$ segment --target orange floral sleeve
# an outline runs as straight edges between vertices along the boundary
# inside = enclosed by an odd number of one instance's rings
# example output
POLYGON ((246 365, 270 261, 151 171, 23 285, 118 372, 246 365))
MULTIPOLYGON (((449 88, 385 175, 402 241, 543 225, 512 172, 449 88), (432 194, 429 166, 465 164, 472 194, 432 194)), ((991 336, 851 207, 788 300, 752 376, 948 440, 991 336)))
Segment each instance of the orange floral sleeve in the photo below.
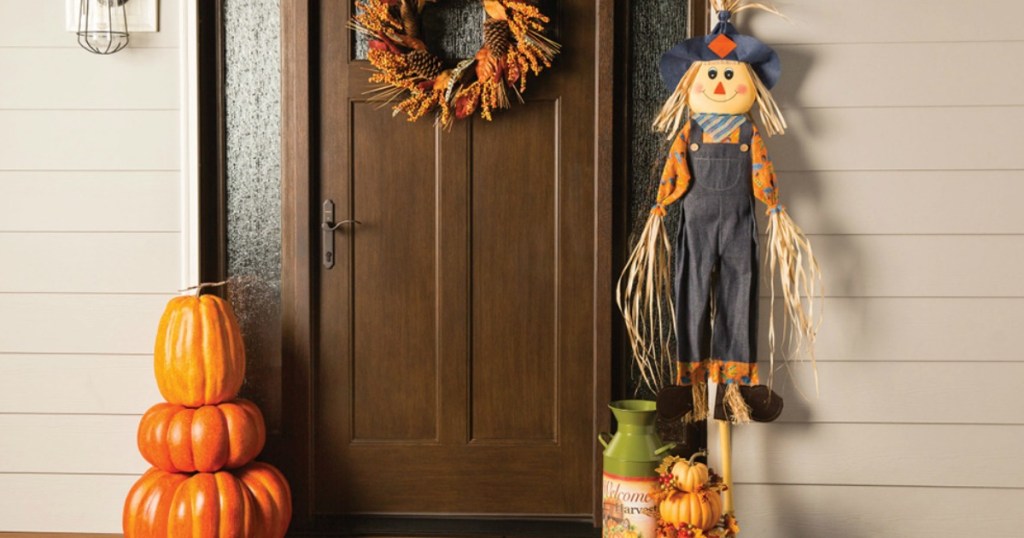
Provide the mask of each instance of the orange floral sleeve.
POLYGON ((658 191, 657 200, 652 212, 664 216, 666 207, 679 199, 688 189, 691 178, 687 163, 687 149, 690 131, 690 123, 687 122, 672 145, 662 174, 658 191))
POLYGON ((778 190, 776 184, 776 176, 772 162, 769 158, 767 148, 761 135, 755 125, 753 132, 752 139, 753 177, 753 192, 755 197, 767 205, 770 211, 777 210, 779 205, 778 198, 778 190))

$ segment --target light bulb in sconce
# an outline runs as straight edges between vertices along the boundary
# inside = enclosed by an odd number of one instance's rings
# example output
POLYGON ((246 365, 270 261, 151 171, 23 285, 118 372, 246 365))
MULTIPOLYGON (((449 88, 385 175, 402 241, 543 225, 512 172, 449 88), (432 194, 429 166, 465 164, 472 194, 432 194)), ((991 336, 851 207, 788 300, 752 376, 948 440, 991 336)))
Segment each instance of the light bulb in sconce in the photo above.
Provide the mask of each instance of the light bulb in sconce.
POLYGON ((127 15, 125 5, 129 0, 79 0, 78 23, 77 37, 79 45, 92 53, 104 55, 115 53, 125 48, 129 42, 127 15))

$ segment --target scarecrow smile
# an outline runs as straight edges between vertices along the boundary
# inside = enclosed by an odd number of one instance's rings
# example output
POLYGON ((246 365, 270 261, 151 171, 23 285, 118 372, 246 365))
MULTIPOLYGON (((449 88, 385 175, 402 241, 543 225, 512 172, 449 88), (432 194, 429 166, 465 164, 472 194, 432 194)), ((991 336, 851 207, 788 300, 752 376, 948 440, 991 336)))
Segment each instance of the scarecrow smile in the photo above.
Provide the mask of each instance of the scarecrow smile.
POLYGON ((730 101, 736 97, 739 93, 734 91, 733 95, 728 97, 724 99, 717 99, 707 94, 707 92, 703 90, 702 95, 712 101, 720 103, 724 103, 730 101))

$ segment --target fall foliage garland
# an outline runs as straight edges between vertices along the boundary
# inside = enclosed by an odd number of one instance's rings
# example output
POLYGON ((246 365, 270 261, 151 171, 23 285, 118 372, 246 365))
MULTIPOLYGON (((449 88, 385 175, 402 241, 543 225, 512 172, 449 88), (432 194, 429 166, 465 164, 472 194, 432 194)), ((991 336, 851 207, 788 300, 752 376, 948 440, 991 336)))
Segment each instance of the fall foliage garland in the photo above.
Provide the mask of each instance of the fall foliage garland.
POLYGON ((537 75, 548 68, 561 46, 543 34, 548 18, 528 0, 481 0, 486 16, 483 30, 484 44, 474 57, 460 61, 453 67, 448 67, 427 48, 421 33, 421 18, 425 5, 439 0, 356 0, 356 14, 350 24, 353 29, 370 36, 368 58, 374 69, 369 82, 381 85, 373 91, 374 99, 388 103, 398 101, 393 107, 394 115, 404 113, 414 122, 432 111, 443 126, 450 127, 455 119, 470 118, 478 109, 482 118, 491 121, 493 110, 510 106, 509 91, 522 102, 529 72, 537 75))

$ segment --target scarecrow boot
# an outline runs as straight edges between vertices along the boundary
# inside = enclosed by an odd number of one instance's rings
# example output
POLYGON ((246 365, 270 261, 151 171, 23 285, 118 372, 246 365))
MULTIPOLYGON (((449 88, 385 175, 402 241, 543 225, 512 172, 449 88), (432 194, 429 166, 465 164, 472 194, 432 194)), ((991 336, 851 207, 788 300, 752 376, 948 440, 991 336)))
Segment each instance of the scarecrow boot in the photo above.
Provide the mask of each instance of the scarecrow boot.
POLYGON ((693 410, 694 407, 692 393, 692 385, 683 386, 677 385, 663 387, 656 396, 656 407, 659 418, 668 421, 674 421, 680 419, 693 410))
POLYGON ((745 422, 746 417, 755 422, 773 422, 780 416, 784 406, 783 398, 764 385, 743 386, 734 384, 720 385, 716 395, 714 417, 719 420, 727 420, 735 422, 745 422))
POLYGON ((688 422, 697 422, 705 419, 707 415, 707 385, 704 381, 696 384, 666 386, 659 391, 656 398, 657 410, 659 418, 670 421, 684 419, 688 422))

